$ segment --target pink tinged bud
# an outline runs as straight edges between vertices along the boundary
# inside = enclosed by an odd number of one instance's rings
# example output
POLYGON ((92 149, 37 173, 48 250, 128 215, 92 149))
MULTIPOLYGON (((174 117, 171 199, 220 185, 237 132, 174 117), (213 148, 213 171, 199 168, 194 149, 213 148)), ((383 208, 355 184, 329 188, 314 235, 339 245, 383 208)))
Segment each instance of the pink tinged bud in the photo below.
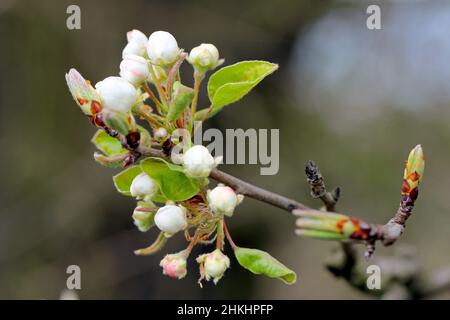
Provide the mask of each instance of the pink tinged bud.
POLYGON ((102 81, 98 82, 95 86, 96 89, 101 98, 104 108, 124 113, 129 112, 131 108, 136 101, 138 97, 136 90, 130 83, 122 78, 118 77, 107 77, 102 81))
POLYGON ((230 266, 230 262, 229 258, 218 249, 208 254, 204 254, 198 257, 197 262, 202 266, 200 267, 202 274, 200 275, 208 281, 212 279, 215 284, 222 278, 225 272, 230 266))
POLYGON ((211 171, 211 170, 215 168, 217 164, 215 160, 212 156, 207 148, 201 145, 195 145, 186 151, 183 156, 183 166, 187 175, 191 177, 208 177, 211 171))
POLYGON ((221 214, 229 216, 232 216, 235 208, 242 200, 244 196, 237 196, 233 189, 227 186, 220 185, 208 192, 207 199, 208 197, 208 203, 212 211, 216 214, 221 214))
POLYGON ((170 33, 163 31, 156 31, 150 35, 147 45, 147 53, 151 63, 156 65, 163 66, 170 66, 178 59, 180 52, 176 39, 170 33))
POLYGON ((120 65, 120 76, 136 87, 138 86, 148 79, 150 76, 149 66, 148 65, 147 60, 142 57, 137 55, 132 54, 124 57, 120 65))
POLYGON ((184 207, 173 205, 166 205, 166 206, 159 208, 155 216, 154 220, 157 227, 162 231, 169 235, 172 235, 186 228, 187 226, 186 214, 186 210, 184 207))
POLYGON ((157 193, 158 189, 158 185, 145 173, 141 173, 135 177, 132 182, 130 189, 131 194, 133 197, 144 198, 147 200, 151 200, 152 197, 157 193))
POLYGON ((175 254, 168 254, 161 260, 160 265, 163 269, 163 274, 173 278, 181 279, 185 277, 187 273, 187 266, 186 259, 184 255, 183 251, 175 254))
POLYGON ((132 30, 127 33, 127 37, 128 43, 123 50, 122 55, 123 58, 131 54, 140 56, 144 56, 146 53, 146 48, 148 40, 145 34, 138 30, 132 30))

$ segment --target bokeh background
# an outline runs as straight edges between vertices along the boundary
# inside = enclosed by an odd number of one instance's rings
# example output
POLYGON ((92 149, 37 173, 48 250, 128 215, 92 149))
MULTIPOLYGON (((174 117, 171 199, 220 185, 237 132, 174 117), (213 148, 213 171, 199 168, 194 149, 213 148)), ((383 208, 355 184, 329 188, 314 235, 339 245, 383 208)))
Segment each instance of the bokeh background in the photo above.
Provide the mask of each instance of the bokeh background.
MULTIPOLYGON (((397 209, 403 164, 409 150, 419 143, 423 144, 427 159, 426 175, 415 211, 399 244, 414 246, 425 273, 450 264, 449 246, 450 238, 449 170, 450 148, 450 1, 320 1, 280 0, 174 1, 0 0, 0 148, 2 152, 0 178, 0 299, 57 299, 66 285, 67 265, 78 264, 82 271, 82 290, 78 292, 81 299, 185 299, 250 298, 273 299, 327 299, 368 298, 327 272, 323 263, 336 243, 297 238, 294 233, 294 217, 280 210, 247 198, 228 225, 238 245, 267 250, 298 273, 298 282, 291 286, 245 272, 232 258, 232 268, 217 286, 209 284, 202 290, 197 285, 198 270, 192 261, 186 279, 175 281, 164 277, 158 265, 163 253, 148 257, 135 257, 132 251, 151 242, 156 235, 155 229, 142 235, 133 225, 131 218, 134 201, 115 192, 111 177, 118 171, 99 166, 91 159, 95 147, 88 142, 95 131, 73 102, 64 79, 65 72, 73 66, 94 82, 117 73, 127 31, 136 28, 148 34, 156 30, 166 30, 175 35, 180 46, 188 50, 202 42, 215 43, 228 64, 247 59, 263 59, 281 64, 279 70, 260 84, 252 93, 211 120, 208 125, 220 128, 280 128, 280 170, 277 176, 259 176, 259 165, 225 165, 222 169, 246 180, 314 206, 320 205, 310 197, 303 173, 304 163, 311 158, 319 164, 329 187, 339 186, 344 190, 338 207, 341 211, 378 223, 385 223, 397 209), (381 6, 382 30, 369 31, 366 27, 366 8, 370 3, 381 6), (81 6, 82 30, 67 30, 66 9, 71 3, 81 6)), ((164 252, 176 252, 185 246, 182 237, 173 237, 164 252)), ((185 82, 191 83, 190 68, 187 64, 183 70, 185 82)), ((376 254, 389 255, 393 249, 379 247, 376 254)), ((450 298, 446 293, 432 298, 450 298)), ((204 95, 200 105, 207 105, 204 95)))

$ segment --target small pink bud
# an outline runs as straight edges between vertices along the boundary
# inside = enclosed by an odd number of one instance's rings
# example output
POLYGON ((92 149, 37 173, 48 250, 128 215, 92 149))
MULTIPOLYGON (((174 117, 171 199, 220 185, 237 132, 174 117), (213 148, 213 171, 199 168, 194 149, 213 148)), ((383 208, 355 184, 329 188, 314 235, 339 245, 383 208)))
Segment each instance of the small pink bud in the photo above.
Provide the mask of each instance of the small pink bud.
POLYGON ((186 259, 183 251, 173 254, 168 254, 161 260, 160 265, 163 269, 163 274, 173 278, 181 279, 185 277, 187 273, 186 263, 186 259))

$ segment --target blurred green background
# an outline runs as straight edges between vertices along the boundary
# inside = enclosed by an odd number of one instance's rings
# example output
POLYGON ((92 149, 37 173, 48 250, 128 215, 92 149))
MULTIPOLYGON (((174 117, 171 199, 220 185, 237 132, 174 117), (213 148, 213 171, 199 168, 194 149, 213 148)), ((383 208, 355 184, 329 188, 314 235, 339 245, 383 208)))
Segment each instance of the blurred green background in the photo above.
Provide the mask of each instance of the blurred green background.
MULTIPOLYGON (((247 198, 228 224, 238 245, 267 250, 298 273, 298 282, 293 286, 245 272, 233 258, 231 268, 217 286, 208 283, 203 290, 197 284, 198 272, 196 263, 190 262, 188 276, 179 282, 164 277, 158 265, 163 253, 148 257, 135 257, 132 251, 151 242, 156 235, 155 229, 143 235, 132 224, 131 215, 135 202, 115 192, 111 177, 117 170, 103 168, 93 161, 94 146, 88 142, 95 131, 76 106, 67 89, 63 74, 73 66, 94 83, 110 75, 117 75, 127 31, 137 28, 147 34, 157 30, 167 30, 177 38, 179 45, 187 50, 203 42, 215 43, 228 64, 247 59, 263 59, 281 64, 279 70, 260 84, 252 93, 211 120, 208 125, 220 128, 280 128, 280 172, 274 176, 260 176, 258 165, 223 165, 222 169, 251 182, 317 207, 319 203, 310 198, 303 171, 304 163, 311 158, 318 163, 329 187, 340 186, 343 190, 339 210, 377 223, 385 223, 397 209, 404 161, 410 149, 419 143, 423 144, 427 159, 426 173, 416 208, 399 243, 414 246, 426 272, 449 263, 450 220, 448 196, 449 188, 450 128, 448 123, 450 99, 450 3, 435 1, 369 1, 382 7, 382 30, 371 31, 366 28, 366 1, 261 0, 239 1, 174 1, 0 0, 0 148, 3 152, 0 173, 0 299, 57 299, 66 285, 66 267, 74 263, 82 269, 82 290, 78 292, 81 299, 160 299, 164 298, 183 299, 253 298, 264 299, 338 299, 366 297, 329 273, 322 264, 336 243, 297 238, 294 233, 294 217, 278 209, 247 198), (66 9, 72 3, 81 7, 82 30, 67 30, 66 9)), ((184 247, 183 237, 174 237, 163 252, 175 252, 184 247)), ((184 80, 191 84, 189 64, 183 67, 184 80)), ((393 249, 379 247, 376 254, 391 254, 393 249)), ((204 89, 200 105, 207 106, 204 89)))

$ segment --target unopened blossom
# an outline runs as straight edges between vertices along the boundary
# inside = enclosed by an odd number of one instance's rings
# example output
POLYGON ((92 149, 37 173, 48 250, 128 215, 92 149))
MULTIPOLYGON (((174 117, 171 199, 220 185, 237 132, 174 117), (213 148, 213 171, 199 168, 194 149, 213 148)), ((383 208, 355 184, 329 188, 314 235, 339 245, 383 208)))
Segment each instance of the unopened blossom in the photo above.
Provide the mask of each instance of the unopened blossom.
POLYGON ((162 231, 169 235, 174 234, 186 228, 187 226, 186 211, 185 207, 169 204, 163 207, 159 208, 155 216, 154 220, 157 227, 162 231))
POLYGON ((133 197, 143 198, 149 200, 156 194, 158 190, 158 186, 146 173, 142 172, 134 178, 131 184, 130 188, 130 192, 133 197))
POLYGON ((219 53, 217 48, 212 44, 206 44, 204 43, 192 49, 189 54, 188 59, 189 63, 191 63, 194 67, 200 71, 206 71, 214 69, 222 62, 219 58, 219 53))
POLYGON ((208 190, 207 198, 209 206, 213 212, 217 214, 221 214, 229 216, 232 216, 235 208, 238 204, 242 201, 243 197, 242 195, 236 195, 235 191, 231 188, 224 185, 220 184, 212 190, 208 190))
POLYGON ((206 279, 208 282, 211 278, 215 284, 222 278, 225 272, 230 266, 230 262, 229 258, 218 249, 210 253, 201 255, 196 259, 200 266, 201 273, 201 277, 206 279))
POLYGON ((201 145, 195 145, 189 149, 184 153, 182 158, 183 166, 187 175, 191 177, 208 177, 211 171, 221 162, 222 158, 220 157, 214 159, 207 148, 201 145))
POLYGON ((127 81, 120 77, 108 77, 103 80, 99 82, 95 85, 96 90, 100 96, 102 101, 102 104, 104 108, 124 113, 130 111, 132 106, 136 101, 138 96, 135 87, 127 81))
POLYGON ((138 30, 132 30, 128 32, 127 33, 127 38, 128 42, 122 52, 122 56, 123 58, 131 54, 141 56, 145 56, 148 39, 146 35, 140 31, 138 30))
POLYGON ((187 273, 187 267, 186 258, 183 251, 173 254, 168 254, 161 260, 160 265, 163 269, 163 274, 173 278, 181 279, 185 277, 187 273))
POLYGON ((140 85, 150 77, 150 73, 148 63, 146 59, 137 55, 132 54, 125 56, 120 64, 120 76, 129 82, 136 87, 140 85))
POLYGON ((173 35, 168 32, 164 31, 156 31, 151 34, 148 40, 147 47, 147 53, 151 63, 156 65, 163 66, 170 66, 178 59, 180 52, 177 42, 173 35))

